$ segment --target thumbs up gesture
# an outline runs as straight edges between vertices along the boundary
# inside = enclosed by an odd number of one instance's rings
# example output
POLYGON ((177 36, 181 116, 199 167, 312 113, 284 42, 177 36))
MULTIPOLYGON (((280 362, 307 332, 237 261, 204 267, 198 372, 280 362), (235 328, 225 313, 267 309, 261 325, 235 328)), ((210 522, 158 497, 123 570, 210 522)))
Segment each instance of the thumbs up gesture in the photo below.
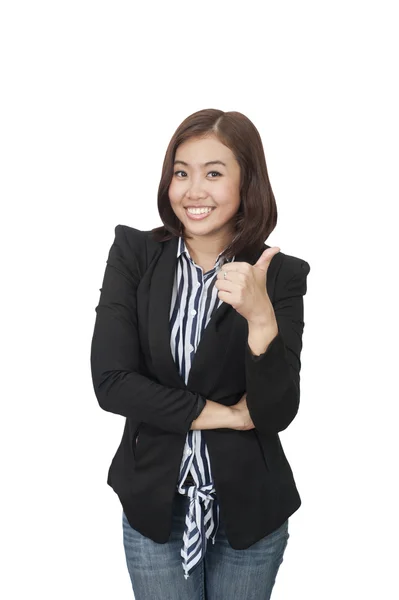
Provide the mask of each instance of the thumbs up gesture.
POLYGON ((223 301, 229 304, 252 325, 258 325, 264 328, 276 328, 277 326, 274 310, 266 289, 267 272, 273 256, 281 251, 279 247, 273 247, 265 250, 254 265, 244 262, 233 262, 224 264, 219 271, 214 285, 218 290, 218 297, 223 301))

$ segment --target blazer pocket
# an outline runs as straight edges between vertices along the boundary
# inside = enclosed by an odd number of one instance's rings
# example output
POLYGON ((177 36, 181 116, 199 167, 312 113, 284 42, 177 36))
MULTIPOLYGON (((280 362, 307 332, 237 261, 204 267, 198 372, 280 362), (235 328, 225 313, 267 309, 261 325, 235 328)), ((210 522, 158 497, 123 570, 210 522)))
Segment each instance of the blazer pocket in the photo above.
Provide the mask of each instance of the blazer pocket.
POLYGON ((142 426, 141 422, 136 429, 133 436, 132 441, 132 452, 135 459, 136 461, 137 455, 137 451, 139 443, 140 434, 140 430, 142 426))
POLYGON ((290 472, 290 466, 283 450, 278 434, 263 434, 256 431, 257 438, 266 464, 271 472, 290 472))
POLYGON ((265 451, 259 434, 257 430, 253 428, 253 431, 257 440, 260 451, 265 465, 267 470, 270 471, 270 466, 268 458, 265 451))

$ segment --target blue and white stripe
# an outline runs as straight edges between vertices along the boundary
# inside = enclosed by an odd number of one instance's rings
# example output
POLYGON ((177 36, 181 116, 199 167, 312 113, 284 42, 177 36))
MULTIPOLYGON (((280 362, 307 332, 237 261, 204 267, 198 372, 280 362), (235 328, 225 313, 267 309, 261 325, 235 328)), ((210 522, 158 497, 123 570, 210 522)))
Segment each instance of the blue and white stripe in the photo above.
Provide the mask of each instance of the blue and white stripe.
MULTIPOLYGON (((204 274, 202 268, 194 263, 185 244, 184 239, 180 237, 178 243, 177 259, 170 312, 171 350, 176 364, 183 379, 187 383, 192 362, 202 334, 214 312, 222 302, 218 297, 218 289, 214 286, 217 274, 225 260, 218 256, 213 269, 204 274)), ((181 553, 184 573, 186 580, 205 555, 208 538, 214 543, 219 523, 219 506, 216 498, 208 450, 204 439, 200 430, 190 430, 187 435, 177 486, 178 493, 189 496, 190 502, 186 516, 181 553), (188 472, 193 477, 194 485, 185 482, 188 472)))

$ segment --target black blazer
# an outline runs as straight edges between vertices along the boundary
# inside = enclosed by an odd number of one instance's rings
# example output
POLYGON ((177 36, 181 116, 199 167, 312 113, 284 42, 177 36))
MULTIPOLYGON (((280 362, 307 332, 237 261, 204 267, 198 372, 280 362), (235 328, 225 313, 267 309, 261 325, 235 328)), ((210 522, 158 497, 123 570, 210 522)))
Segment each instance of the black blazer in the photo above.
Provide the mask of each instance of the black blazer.
MULTIPOLYGON (((153 241, 149 233, 118 224, 115 229, 115 239, 110 249, 100 295, 91 347, 91 366, 94 389, 101 409, 127 417, 122 438, 109 468, 107 482, 117 494, 131 526, 157 543, 167 543, 171 532, 172 508, 186 436, 202 402, 208 399, 230 406, 238 402, 246 390, 248 408, 255 427, 251 430, 216 429, 203 431, 209 452, 217 497, 228 540, 234 549, 245 549, 280 526, 302 504, 292 473, 277 433, 287 428, 297 414, 300 395, 300 358, 303 328, 303 296, 306 292, 306 278, 311 268, 306 261, 280 252, 273 256, 268 270, 266 287, 275 311, 279 333, 260 357, 253 356, 247 343, 248 331, 247 321, 231 305, 224 303, 216 310, 203 333, 192 364, 187 385, 180 376, 170 349, 169 314, 178 238, 162 243, 153 241)), ((234 260, 254 263, 266 247, 266 243, 255 257, 243 252, 234 260)))

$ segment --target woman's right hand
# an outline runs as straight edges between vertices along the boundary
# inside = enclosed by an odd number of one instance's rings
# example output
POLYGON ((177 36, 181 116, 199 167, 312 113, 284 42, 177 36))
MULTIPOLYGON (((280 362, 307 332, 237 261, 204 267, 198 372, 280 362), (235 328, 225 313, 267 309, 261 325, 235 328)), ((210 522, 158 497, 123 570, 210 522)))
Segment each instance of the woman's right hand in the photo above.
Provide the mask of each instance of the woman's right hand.
POLYGON ((234 421, 237 425, 232 428, 245 431, 255 428, 254 424, 249 413, 246 397, 248 395, 245 393, 237 404, 231 406, 230 408, 232 409, 234 417, 234 421))
POLYGON ((250 415, 247 405, 246 392, 242 397, 239 402, 234 405, 229 406, 207 399, 205 406, 197 418, 193 420, 190 429, 193 430, 202 430, 224 428, 239 430, 249 430, 255 428, 250 415))

